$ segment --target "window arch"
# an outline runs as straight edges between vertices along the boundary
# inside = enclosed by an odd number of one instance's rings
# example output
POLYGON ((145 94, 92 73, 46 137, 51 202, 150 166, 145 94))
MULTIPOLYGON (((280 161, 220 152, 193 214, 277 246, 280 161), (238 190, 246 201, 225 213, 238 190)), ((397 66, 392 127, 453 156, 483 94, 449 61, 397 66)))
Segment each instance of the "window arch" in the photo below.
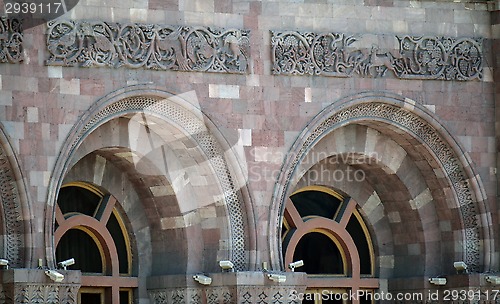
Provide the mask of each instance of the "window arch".
POLYGON ((113 196, 88 183, 77 182, 64 185, 59 191, 56 209, 56 222, 54 235, 56 248, 56 260, 58 261, 74 258, 76 263, 71 267, 82 271, 82 288, 80 289, 78 303, 93 303, 130 304, 134 302, 134 291, 138 285, 138 281, 133 272, 131 243, 124 221, 124 214, 120 210, 119 205, 113 196))
MULTIPOLYGON (((339 298, 341 294, 351 292, 355 294, 360 290, 366 290, 365 294, 378 288, 379 284, 375 276, 375 266, 373 246, 369 232, 357 208, 356 202, 324 186, 308 186, 297 191, 291 195, 285 207, 282 231, 282 238, 283 258, 285 265, 298 260, 304 260, 304 266, 296 270, 308 273, 307 291, 303 303, 344 303, 339 298), (326 294, 331 296, 320 296, 326 294)), ((371 303, 369 295, 359 298, 360 303, 371 303)))

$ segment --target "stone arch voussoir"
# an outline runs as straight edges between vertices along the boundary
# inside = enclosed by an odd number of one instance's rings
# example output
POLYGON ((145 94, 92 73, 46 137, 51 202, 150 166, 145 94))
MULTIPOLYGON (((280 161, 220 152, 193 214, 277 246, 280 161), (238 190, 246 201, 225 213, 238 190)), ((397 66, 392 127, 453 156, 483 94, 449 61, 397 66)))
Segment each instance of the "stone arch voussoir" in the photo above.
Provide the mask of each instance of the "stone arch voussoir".
MULTIPOLYGON (((57 193, 62 181, 72 162, 72 158, 86 137, 94 130, 105 123, 113 119, 137 113, 144 113, 165 121, 169 122, 189 136, 196 144, 210 164, 218 182, 223 203, 227 211, 230 235, 229 254, 228 258, 232 260, 237 270, 247 270, 251 257, 248 256, 248 247, 254 247, 252 233, 249 228, 249 219, 246 215, 249 211, 249 205, 244 204, 244 198, 248 197, 246 185, 242 183, 241 170, 234 161, 231 149, 215 126, 201 111, 197 103, 196 95, 193 91, 182 95, 173 95, 160 89, 151 89, 141 86, 128 88, 105 97, 99 101, 84 115, 79 124, 74 126, 64 144, 56 166, 55 174, 49 185, 49 205, 53 206, 57 193)), ((53 220, 53 213, 47 216, 46 226, 50 227, 53 220)), ((50 257, 53 248, 47 248, 47 256, 50 257)), ((50 235, 46 236, 50 239, 50 235)))
MULTIPOLYGON (((463 246, 463 258, 472 271, 480 271, 489 267, 489 251, 484 249, 484 257, 481 253, 482 243, 490 239, 487 228, 489 223, 480 223, 489 217, 480 215, 488 212, 484 200, 486 199, 481 181, 472 170, 471 163, 467 154, 443 125, 438 122, 431 113, 411 100, 397 95, 368 93, 349 97, 332 104, 315 117, 297 138, 285 160, 273 194, 273 212, 270 223, 271 235, 281 235, 278 231, 285 204, 300 173, 298 169, 303 159, 316 144, 320 140, 332 131, 353 123, 360 123, 381 122, 400 132, 407 134, 422 144, 432 159, 436 162, 448 181, 453 196, 461 217, 463 246)), ((272 238, 270 246, 280 252, 280 241, 272 238)), ((282 261, 277 261, 272 256, 273 265, 281 265, 282 261)))

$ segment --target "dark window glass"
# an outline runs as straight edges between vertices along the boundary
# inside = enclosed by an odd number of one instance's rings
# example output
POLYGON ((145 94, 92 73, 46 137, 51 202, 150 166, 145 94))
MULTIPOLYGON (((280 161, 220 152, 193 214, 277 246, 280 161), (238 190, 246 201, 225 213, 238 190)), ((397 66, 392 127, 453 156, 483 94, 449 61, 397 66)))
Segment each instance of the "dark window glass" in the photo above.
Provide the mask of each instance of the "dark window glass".
POLYGON ((97 245, 90 235, 79 229, 69 229, 62 237, 58 244, 56 251, 56 257, 57 261, 62 261, 71 258, 75 258, 75 264, 71 266, 67 269, 78 269, 85 273, 103 273, 103 265, 100 252, 97 245))
POLYGON ((372 274, 372 270, 370 250, 369 244, 367 240, 367 236, 364 231, 356 216, 352 215, 347 225, 346 229, 349 233, 353 239, 358 251, 360 260, 360 273, 368 275, 372 274))
POLYGON ((311 232, 302 237, 296 247, 293 259, 295 261, 300 260, 304 260, 304 265, 296 270, 310 274, 344 274, 344 268, 341 254, 335 243, 327 236, 321 233, 315 232, 311 232))
POLYGON ((320 191, 303 191, 293 195, 290 197, 296 208, 301 217, 312 216, 321 216, 326 218, 333 219, 341 203, 341 201, 335 197, 327 193, 320 191))
POLYGON ((107 228, 111 235, 115 243, 118 255, 119 261, 119 272, 123 274, 129 273, 128 263, 128 259, 126 242, 124 237, 123 232, 117 219, 114 213, 112 213, 107 223, 107 228))
POLYGON ((131 292, 127 290, 122 290, 119 292, 120 296, 120 304, 129 304, 131 303, 131 299, 130 298, 131 292))
POLYGON ((81 293, 81 304, 100 304, 102 303, 101 300, 102 295, 98 293, 81 293))
POLYGON ((73 212, 81 213, 89 216, 93 216, 98 206, 101 199, 98 195, 84 188, 73 186, 68 186, 60 189, 57 202, 62 213, 65 214, 73 212))

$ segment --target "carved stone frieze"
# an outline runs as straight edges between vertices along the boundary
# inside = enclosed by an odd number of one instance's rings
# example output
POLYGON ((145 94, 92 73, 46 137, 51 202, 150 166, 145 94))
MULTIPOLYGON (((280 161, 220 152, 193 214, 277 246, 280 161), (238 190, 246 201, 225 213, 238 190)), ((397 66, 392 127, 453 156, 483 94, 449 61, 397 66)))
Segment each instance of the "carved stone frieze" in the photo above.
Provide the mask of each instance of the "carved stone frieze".
POLYGON ((297 291, 291 287, 283 287, 269 286, 265 287, 259 286, 240 286, 231 288, 220 286, 219 287, 201 288, 172 288, 149 290, 150 301, 155 304, 185 304, 204 303, 215 304, 246 303, 251 304, 255 303, 270 304, 296 304, 300 303, 299 297, 295 295, 298 292, 304 292, 304 290, 297 291))
POLYGON ((47 46, 49 52, 48 65, 96 67, 102 66, 136 68, 144 68, 156 70, 168 70, 214 72, 235 73, 246 73, 250 54, 249 31, 234 29, 224 29, 209 27, 198 27, 132 23, 120 23, 97 21, 78 21, 56 20, 48 23, 47 46))
POLYGON ((81 283, 81 275, 80 271, 63 271, 64 277, 63 282, 57 282, 50 281, 44 273, 45 269, 31 269, 15 268, 17 269, 0 270, 0 303, 11 304, 38 303, 57 304, 61 303, 70 304, 76 304, 78 299, 78 293, 81 283))
POLYGON ((211 285, 192 284, 195 283, 191 276, 185 275, 177 275, 158 277, 152 277, 148 278, 148 292, 151 304, 192 304, 196 303, 219 304, 247 303, 276 304, 297 304, 301 302, 299 294, 303 294, 306 289, 307 276, 305 273, 293 272, 278 272, 287 279, 283 282, 277 283, 272 281, 267 277, 269 273, 260 271, 250 272, 237 272, 206 273, 212 280, 211 285))
POLYGON ((317 75, 341 77, 383 77, 391 74, 402 79, 417 79, 466 80, 482 79, 482 66, 483 60, 481 39, 426 36, 411 36, 379 37, 367 35, 347 35, 343 33, 322 33, 287 31, 272 31, 272 50, 273 74, 292 75, 317 75), (379 40, 385 42, 394 40, 386 46, 381 46, 379 40), (393 45, 397 45, 396 51, 393 45))
POLYGON ((0 63, 17 63, 23 61, 23 49, 22 44, 23 40, 22 27, 21 21, 18 19, 11 19, 4 17, 0 17, 0 63))

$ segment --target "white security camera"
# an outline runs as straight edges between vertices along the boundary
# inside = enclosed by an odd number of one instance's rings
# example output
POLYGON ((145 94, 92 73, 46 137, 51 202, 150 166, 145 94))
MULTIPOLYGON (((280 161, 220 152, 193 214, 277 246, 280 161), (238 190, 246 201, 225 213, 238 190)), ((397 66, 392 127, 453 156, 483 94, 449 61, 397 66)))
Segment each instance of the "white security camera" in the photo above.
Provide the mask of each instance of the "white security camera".
POLYGON ((76 263, 75 262, 74 258, 71 258, 69 259, 58 263, 58 266, 64 269, 65 271, 67 267, 72 265, 76 263))
POLYGON ((291 271, 294 272, 295 268, 302 267, 304 264, 303 260, 300 260, 289 264, 288 266, 291 271))
POLYGON ((225 260, 221 260, 223 261, 219 261, 219 267, 220 265, 221 269, 226 270, 233 270, 234 266, 234 265, 231 261, 225 260))
POLYGON ((462 261, 457 261, 459 262, 454 262, 454 268, 455 268, 457 272, 466 272, 468 267, 466 263, 462 261))
POLYGON ((487 276, 486 279, 487 282, 494 285, 500 285, 500 277, 496 276, 487 276))
POLYGON ((60 281, 64 280, 64 275, 54 270, 46 270, 45 273, 52 281, 57 282, 62 282, 60 281))
POLYGON ((0 266, 5 266, 5 269, 8 269, 9 267, 9 260, 5 259, 0 259, 0 266))
POLYGON ((204 275, 198 274, 199 275, 194 275, 193 278, 194 280, 203 285, 210 285, 212 281, 212 278, 209 277, 204 275))
POLYGON ((434 285, 438 285, 441 286, 446 285, 447 281, 447 279, 445 278, 431 278, 430 277, 429 282, 434 285))
POLYGON ((274 274, 268 274, 268 278, 273 281, 278 282, 285 282, 286 280, 286 276, 284 275, 276 274, 272 273, 274 274))

